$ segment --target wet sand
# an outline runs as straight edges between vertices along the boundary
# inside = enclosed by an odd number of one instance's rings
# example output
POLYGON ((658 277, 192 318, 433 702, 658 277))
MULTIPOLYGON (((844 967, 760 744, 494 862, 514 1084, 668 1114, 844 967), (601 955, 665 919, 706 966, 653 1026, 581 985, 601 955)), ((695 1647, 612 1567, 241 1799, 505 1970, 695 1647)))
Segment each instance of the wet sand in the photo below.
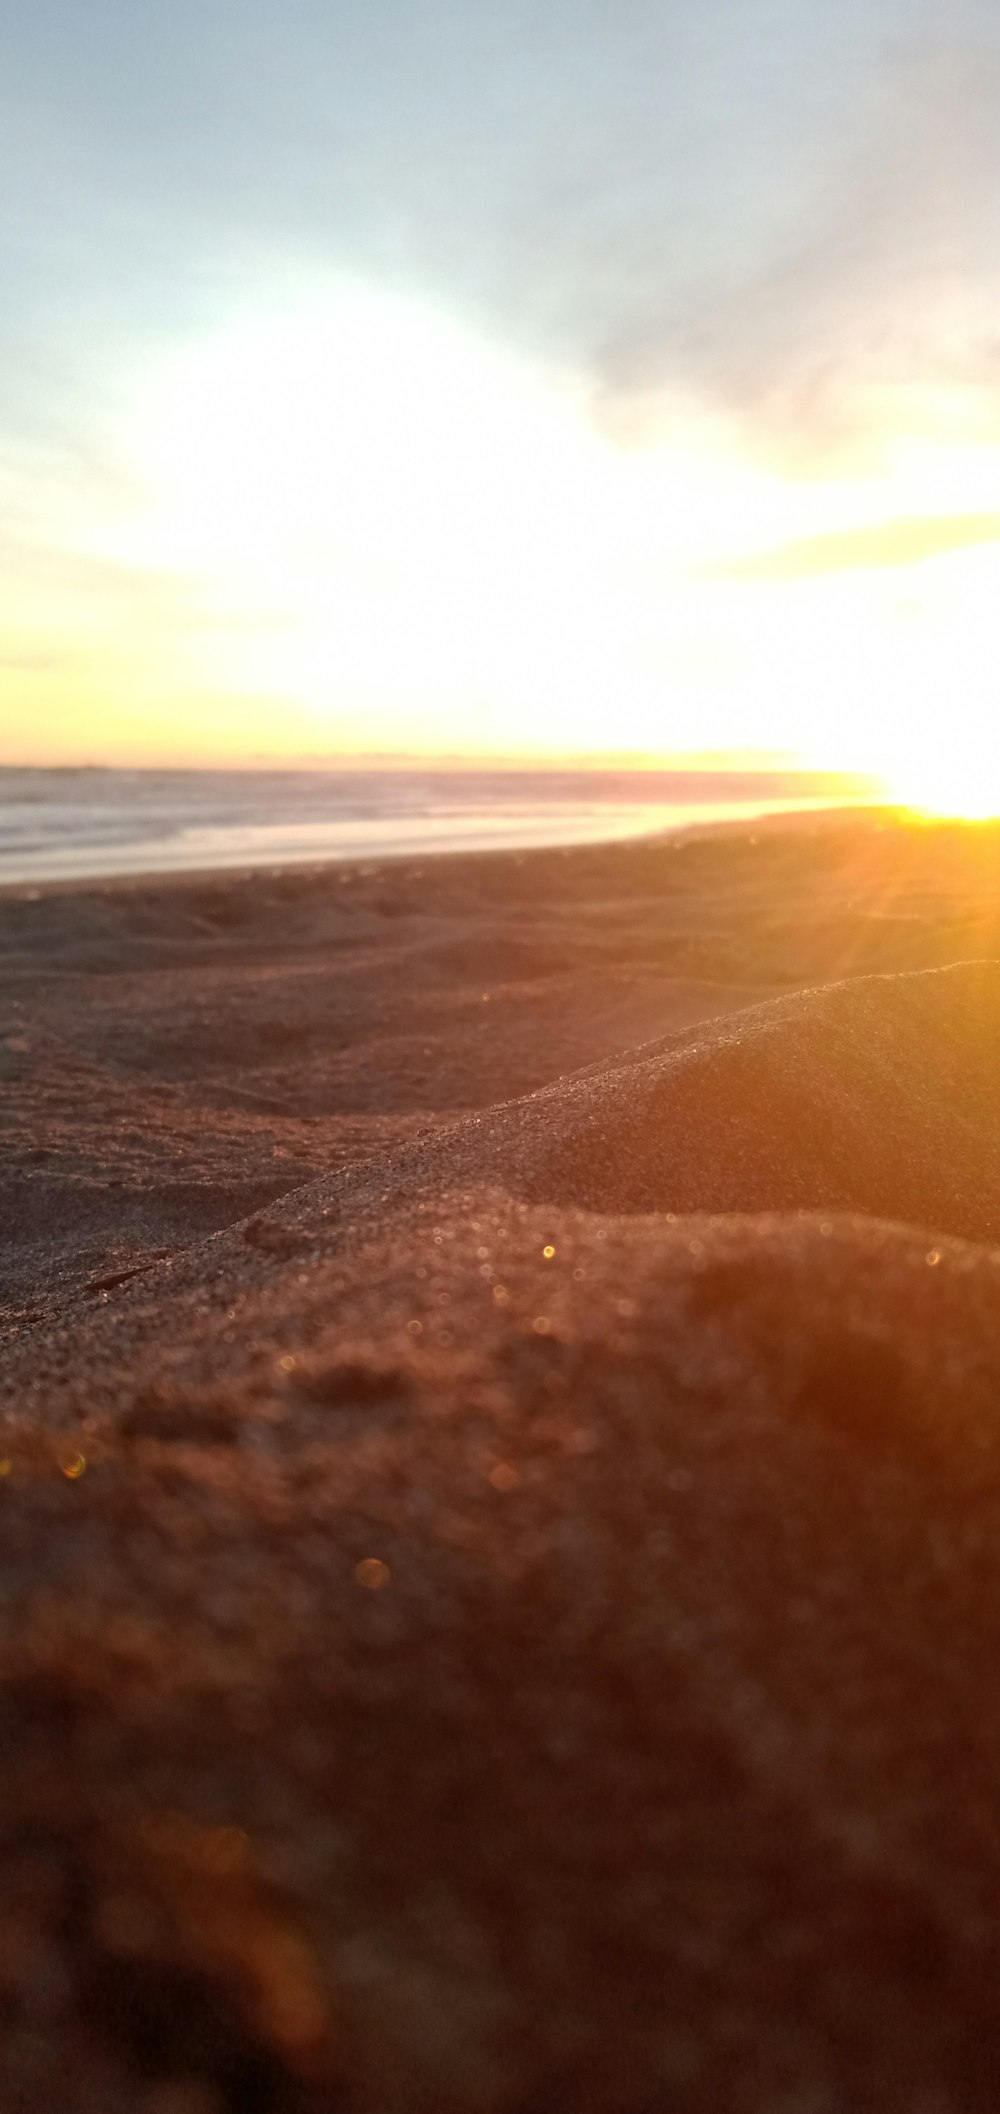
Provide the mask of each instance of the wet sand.
POLYGON ((3 1597, 0 1769, 0 2104, 50 2114, 333 2114, 523 2114, 994 2108, 1000 2071, 1000 1713, 994 1673, 1000 1641, 1000 835, 863 817, 618 847, 38 892, 0 903, 3 1099, 0 1427, 3 1597))

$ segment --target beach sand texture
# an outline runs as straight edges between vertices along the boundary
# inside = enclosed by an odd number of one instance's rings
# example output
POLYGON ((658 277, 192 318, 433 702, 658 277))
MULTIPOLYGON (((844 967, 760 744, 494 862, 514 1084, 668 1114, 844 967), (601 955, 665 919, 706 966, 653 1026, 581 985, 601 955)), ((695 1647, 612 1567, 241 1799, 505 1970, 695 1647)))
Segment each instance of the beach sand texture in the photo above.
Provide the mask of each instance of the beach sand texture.
POLYGON ((870 816, 616 847, 12 894, 1 905, 3 1115, 0 1404, 0 2107, 49 2114, 777 2114, 994 2109, 1000 2097, 1000 835, 870 816))

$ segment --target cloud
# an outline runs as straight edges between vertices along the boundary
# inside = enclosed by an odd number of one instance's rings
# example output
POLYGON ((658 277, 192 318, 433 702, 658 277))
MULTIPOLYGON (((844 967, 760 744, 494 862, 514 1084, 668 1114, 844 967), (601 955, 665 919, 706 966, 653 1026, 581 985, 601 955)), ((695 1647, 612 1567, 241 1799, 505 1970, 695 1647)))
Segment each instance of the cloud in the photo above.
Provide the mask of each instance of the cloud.
POLYGON ((848 112, 839 153, 785 172, 794 211, 780 240, 749 253, 742 272, 723 274, 687 299, 651 294, 646 314, 638 323, 624 307, 598 352, 601 409, 609 424, 625 413, 636 427, 655 426, 661 400, 679 387, 696 390, 746 427, 766 447, 817 457, 878 443, 892 426, 895 400, 903 417, 911 416, 914 391, 958 389, 979 397, 979 417, 997 424, 998 337, 995 320, 1000 284, 1000 139, 995 120, 1000 84, 1000 52, 995 31, 973 42, 890 41, 861 103, 848 112))
POLYGON ((893 520, 863 528, 797 539, 765 552, 714 562, 698 569, 702 577, 735 582, 789 582, 852 570, 904 567, 940 555, 1000 541, 1000 513, 893 520))

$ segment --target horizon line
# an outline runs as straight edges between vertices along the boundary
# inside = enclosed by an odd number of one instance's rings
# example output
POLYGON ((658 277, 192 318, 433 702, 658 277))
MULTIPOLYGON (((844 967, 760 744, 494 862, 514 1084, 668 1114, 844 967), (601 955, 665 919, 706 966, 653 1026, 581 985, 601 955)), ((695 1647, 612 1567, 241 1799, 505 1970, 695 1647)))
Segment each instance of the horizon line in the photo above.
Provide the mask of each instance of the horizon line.
POLYGON ((557 773, 573 771, 771 777, 871 790, 883 783, 878 772, 857 767, 811 764, 789 751, 737 748, 681 751, 630 750, 552 754, 398 751, 314 751, 278 756, 260 753, 242 758, 217 757, 208 761, 160 757, 74 757, 7 760, 0 756, 0 770, 8 773, 45 771, 77 774, 130 771, 247 773, 311 771, 373 771, 384 770, 557 773))

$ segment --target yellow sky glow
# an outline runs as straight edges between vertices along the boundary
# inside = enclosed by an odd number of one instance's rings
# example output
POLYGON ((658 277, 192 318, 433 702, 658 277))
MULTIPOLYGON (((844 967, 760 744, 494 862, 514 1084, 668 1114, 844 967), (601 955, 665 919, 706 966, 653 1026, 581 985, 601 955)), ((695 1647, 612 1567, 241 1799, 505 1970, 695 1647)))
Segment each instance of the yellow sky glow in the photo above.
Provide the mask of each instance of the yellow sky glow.
POLYGON ((6 760, 244 761, 369 750, 530 755, 763 748, 795 752, 809 765, 879 770, 899 795, 971 808, 1000 794, 995 675, 988 655, 1000 521, 1000 450, 966 389, 882 401, 865 469, 795 477, 754 453, 746 432, 684 399, 661 406, 654 439, 625 448, 605 429, 584 384, 513 362, 419 304, 345 285, 240 316, 184 353, 124 379, 103 459, 95 466, 7 463, 0 492, 19 537, 6 558, 0 640, 0 711, 6 760))

